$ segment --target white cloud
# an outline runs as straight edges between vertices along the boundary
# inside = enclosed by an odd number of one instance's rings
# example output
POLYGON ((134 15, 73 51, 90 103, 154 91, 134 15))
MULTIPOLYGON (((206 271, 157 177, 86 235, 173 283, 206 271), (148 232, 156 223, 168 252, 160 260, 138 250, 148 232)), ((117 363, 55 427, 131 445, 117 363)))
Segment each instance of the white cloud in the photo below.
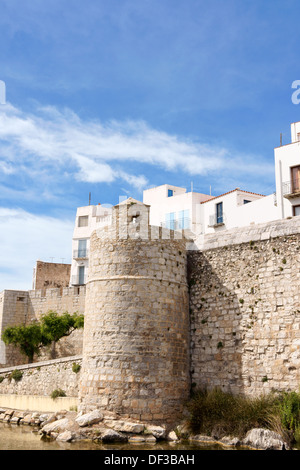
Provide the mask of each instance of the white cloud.
POLYGON ((32 288, 32 281, 33 269, 38 259, 45 261, 50 262, 52 257, 54 262, 61 262, 70 263, 71 255, 71 242, 74 225, 73 221, 64 221, 54 218, 43 216, 34 215, 21 209, 0 208, 0 238, 1 254, 0 277, 0 291, 7 289, 14 289, 27 290, 32 288))
POLYGON ((67 174, 79 181, 94 183, 122 180, 141 190, 148 182, 147 177, 135 170, 135 166, 148 165, 157 170, 176 171, 197 176, 220 173, 231 175, 233 171, 255 175, 273 172, 273 165, 263 164, 261 157, 258 165, 255 157, 247 155, 232 155, 228 149, 214 145, 207 145, 163 132, 152 128, 143 121, 128 121, 124 122, 110 121, 104 124, 98 121, 85 121, 68 109, 62 111, 50 106, 36 109, 34 113, 28 114, 9 104, 0 109, 0 140, 4 158, 2 163, 3 171, 10 172, 23 165, 23 170, 34 171, 39 175, 47 166, 51 166, 53 178, 61 178, 67 174))

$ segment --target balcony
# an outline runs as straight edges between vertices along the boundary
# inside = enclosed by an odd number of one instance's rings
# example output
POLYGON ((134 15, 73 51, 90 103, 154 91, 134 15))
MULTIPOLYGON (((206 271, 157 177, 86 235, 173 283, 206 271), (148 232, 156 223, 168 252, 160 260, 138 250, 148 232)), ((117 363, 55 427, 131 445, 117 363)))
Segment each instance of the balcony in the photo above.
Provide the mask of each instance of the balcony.
POLYGON ((172 230, 186 230, 191 228, 191 219, 189 218, 181 218, 179 219, 169 220, 168 222, 164 222, 160 224, 163 227, 172 230))
POLYGON ((88 257, 88 250, 86 249, 80 249, 78 250, 73 250, 73 259, 78 260, 83 259, 87 259, 88 257))
POLYGON ((214 227, 214 228, 225 225, 225 214, 223 214, 219 216, 216 215, 218 214, 214 214, 209 216, 209 222, 208 226, 210 227, 214 227))
POLYGON ((300 178, 299 180, 298 178, 284 183, 282 183, 282 193, 284 198, 290 199, 295 198, 300 196, 300 178))

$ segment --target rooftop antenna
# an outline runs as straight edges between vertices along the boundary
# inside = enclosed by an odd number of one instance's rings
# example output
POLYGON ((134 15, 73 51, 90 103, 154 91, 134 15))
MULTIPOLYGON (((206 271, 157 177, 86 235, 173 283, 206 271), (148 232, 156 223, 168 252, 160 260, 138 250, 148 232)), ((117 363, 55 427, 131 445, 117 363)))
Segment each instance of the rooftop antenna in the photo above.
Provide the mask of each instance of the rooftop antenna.
POLYGON ((91 205, 91 192, 89 192, 89 205, 91 205))
POLYGON ((191 182, 191 192, 193 192, 193 182, 191 182))
POLYGON ((282 133, 280 133, 280 146, 282 146, 282 133))
POLYGON ((210 197, 211 195, 211 184, 210 186, 210 197))

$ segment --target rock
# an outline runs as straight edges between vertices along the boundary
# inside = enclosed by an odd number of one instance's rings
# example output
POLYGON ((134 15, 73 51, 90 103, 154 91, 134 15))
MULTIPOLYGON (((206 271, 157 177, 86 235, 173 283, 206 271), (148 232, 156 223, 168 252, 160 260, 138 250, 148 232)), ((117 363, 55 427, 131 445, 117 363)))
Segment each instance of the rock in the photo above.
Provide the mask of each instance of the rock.
POLYGON ((167 440, 172 441, 177 441, 179 440, 175 432, 174 431, 170 431, 172 432, 169 432, 167 436, 167 440))
POLYGON ((88 426, 94 424, 96 424, 103 420, 103 414, 98 410, 94 410, 90 412, 83 415, 79 416, 75 419, 76 423, 81 427, 88 426))
POLYGON ((191 435, 189 438, 189 440, 203 442, 216 442, 216 441, 213 437, 204 435, 191 435))
POLYGON ((41 424, 46 422, 47 420, 48 422, 49 416, 48 414, 43 414, 41 415, 40 415, 39 419, 41 424))
POLYGON ((145 442, 145 440, 146 440, 144 436, 131 436, 128 438, 128 442, 131 443, 138 443, 145 442))
POLYGON ((287 449, 287 445, 282 439, 280 435, 272 431, 260 428, 254 428, 248 432, 246 436, 242 442, 243 445, 250 446, 257 449, 268 450, 282 450, 287 449))
POLYGON ((137 423, 128 421, 116 420, 110 420, 110 419, 104 421, 105 425, 106 425, 110 428, 114 429, 116 431, 138 434, 143 432, 145 428, 145 425, 141 423, 137 423))
POLYGON ((45 425, 41 428, 40 433, 44 434, 59 433, 63 432, 63 431, 67 430, 67 429, 69 425, 70 424, 68 419, 66 418, 62 418, 64 419, 57 420, 51 423, 49 423, 45 425))
POLYGON ((158 426, 152 425, 147 425, 146 431, 145 432, 149 434, 151 434, 155 437, 159 439, 160 438, 164 438, 166 433, 166 431, 165 427, 158 426))
POLYGON ((19 424, 19 423, 21 419, 21 417, 17 416, 15 416, 11 418, 10 423, 13 424, 19 424))
POLYGON ((104 428, 101 433, 100 439, 104 442, 127 442, 127 437, 116 431, 112 429, 110 429, 104 428))
POLYGON ((237 438, 226 436, 219 441, 223 444, 229 446, 237 446, 241 444, 240 440, 237 438))
POLYGON ((22 420, 21 419, 21 424, 23 424, 30 425, 31 423, 31 416, 32 416, 31 414, 27 414, 27 416, 26 414, 22 420))
POLYGON ((66 430, 58 435, 56 440, 59 441, 64 442, 68 442, 72 441, 73 437, 71 431, 66 430))

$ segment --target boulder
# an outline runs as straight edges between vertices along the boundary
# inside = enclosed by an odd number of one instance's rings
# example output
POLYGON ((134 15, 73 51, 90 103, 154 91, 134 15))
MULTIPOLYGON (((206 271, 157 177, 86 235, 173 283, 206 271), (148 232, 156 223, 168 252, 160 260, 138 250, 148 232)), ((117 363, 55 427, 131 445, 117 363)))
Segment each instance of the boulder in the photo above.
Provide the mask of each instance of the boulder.
POLYGON ((101 440, 102 441, 107 443, 110 442, 127 442, 127 437, 116 431, 112 429, 104 428, 103 427, 100 438, 101 440))
POLYGON ((113 429, 116 431, 131 433, 138 434, 143 432, 145 428, 145 425, 141 423, 131 422, 132 421, 112 420, 105 420, 104 422, 108 427, 113 429))
POLYGON ((175 432, 176 431, 170 431, 167 436, 167 440, 170 441, 175 441, 175 442, 179 440, 175 432))
POLYGON ((283 440, 281 436, 273 431, 268 430, 260 428, 254 428, 248 432, 246 436, 241 443, 244 445, 263 450, 283 450, 287 449, 287 444, 283 440))
POLYGON ((42 434, 46 434, 50 435, 52 433, 60 433, 68 429, 68 427, 70 423, 68 419, 66 418, 62 418, 64 419, 57 420, 51 423, 49 423, 43 426, 40 431, 42 434))
POLYGON ((103 420, 103 414, 98 410, 94 410, 90 412, 77 417, 75 420, 77 424, 81 427, 89 426, 93 424, 96 424, 103 420))
POLYGON ((166 431, 165 427, 153 425, 147 425, 146 431, 144 431, 148 434, 152 434, 155 438, 160 439, 161 437, 161 439, 165 437, 166 431))
POLYGON ((71 431, 66 430, 58 435, 56 440, 59 441, 64 442, 68 442, 72 441, 73 437, 71 431))

